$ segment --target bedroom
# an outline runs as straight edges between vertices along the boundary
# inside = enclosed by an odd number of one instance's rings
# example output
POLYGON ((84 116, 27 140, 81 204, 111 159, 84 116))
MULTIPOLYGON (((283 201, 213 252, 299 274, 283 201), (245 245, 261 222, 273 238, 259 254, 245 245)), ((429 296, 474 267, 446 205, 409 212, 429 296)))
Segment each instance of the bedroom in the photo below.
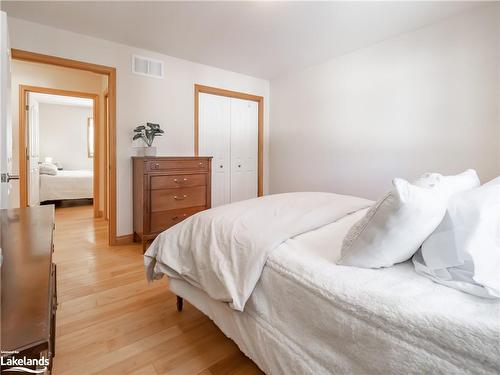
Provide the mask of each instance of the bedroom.
MULTIPOLYGON (((57 265, 57 317, 54 333, 44 336, 49 349, 55 340, 54 373, 256 373, 260 370, 266 373, 498 373, 499 304, 495 294, 498 241, 498 190, 494 182, 500 171, 500 8, 497 2, 244 2, 144 2, 3 2, 12 52, 12 63, 42 64, 100 75, 108 80, 109 131, 100 154, 109 156, 102 182, 108 181, 109 220, 55 207, 54 254, 46 260, 57 265), (448 185, 439 195, 417 197, 423 213, 407 212, 412 229, 402 228, 380 250, 409 248, 395 260, 379 264, 338 265, 343 240, 350 229, 386 193, 434 191, 436 185, 448 185), (473 244, 485 252, 472 254, 474 262, 488 252, 483 282, 447 283, 417 255, 435 246, 454 248, 449 242, 435 244, 441 230, 466 209, 468 218, 486 217, 482 227, 471 219, 460 228, 443 230, 459 236, 458 245, 473 244), (246 224, 243 237, 222 237, 218 253, 201 230, 212 213, 226 233, 233 233, 236 224, 246 224), (176 266, 165 245, 189 234, 197 224, 191 238, 202 245, 185 248, 182 266, 194 271, 188 275, 176 266), (225 270, 223 282, 214 274, 191 267, 189 257, 212 271, 226 262, 209 254, 230 258, 233 269, 225 270), (280 193, 309 191, 333 194, 279 201, 280 193), (150 279, 167 273, 161 282, 147 283, 142 262, 147 261, 150 279), (262 205, 234 201, 259 195, 262 205), (480 198, 488 203, 462 207, 459 203, 480 198), (243 244, 246 251, 228 256, 237 243, 243 244), (442 198, 457 192, 445 211, 442 198), (242 210, 249 211, 247 223, 238 220, 242 210), (164 133, 152 140, 156 124, 164 133), (271 220, 278 209, 287 218, 271 220), (413 238, 415 244, 402 243, 402 238, 413 238), (319 288, 299 289, 308 283, 319 288), (243 265, 246 272, 231 273, 243 265), (303 207, 311 215, 299 215, 303 207)), ((16 109, 19 83, 11 77, 12 166, 8 173, 16 175, 19 169, 16 109)), ((2 297, 10 258, 5 250, 16 246, 2 217, 2 297)), ((2 345, 17 326, 6 318, 9 304, 2 303, 2 345)), ((366 233, 372 250, 378 237, 395 233, 382 225, 386 232, 366 233)), ((20 196, 8 193, 2 185, 2 207, 7 200, 19 206, 20 196)), ((8 142, 0 144, 1 163, 8 159, 8 142)), ((29 228, 42 230, 50 218, 29 228)), ((21 307, 20 293, 10 300, 21 307)), ((399 217, 384 223, 406 222, 399 217)), ((2 38, 7 26, 2 20, 2 38)))
POLYGON ((73 203, 92 204, 93 200, 92 188, 93 130, 93 100, 89 99, 40 93, 29 93, 29 107, 33 114, 29 113, 28 136, 27 136, 30 152, 29 161, 34 164, 34 171, 30 170, 28 186, 28 197, 29 207, 41 204, 53 204, 60 206, 73 203))

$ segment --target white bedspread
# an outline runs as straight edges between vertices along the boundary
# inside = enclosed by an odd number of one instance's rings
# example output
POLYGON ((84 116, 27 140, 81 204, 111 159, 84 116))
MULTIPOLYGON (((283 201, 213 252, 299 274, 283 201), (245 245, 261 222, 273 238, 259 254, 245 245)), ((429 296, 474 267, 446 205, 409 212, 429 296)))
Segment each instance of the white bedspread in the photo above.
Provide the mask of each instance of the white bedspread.
POLYGON ((203 290, 214 299, 228 303, 235 310, 243 311, 246 302, 259 279, 269 254, 283 242, 295 236, 324 226, 370 205, 371 201, 356 197, 327 193, 287 193, 267 196, 235 203, 204 211, 189 218, 159 235, 145 254, 145 264, 149 280, 162 277, 164 273, 172 277, 178 277, 203 290))
POLYGON ((351 225, 363 216, 363 210, 318 229, 289 239, 270 254, 258 283, 242 313, 229 309, 226 304, 215 301, 202 292, 177 279, 171 279, 171 289, 177 294, 183 296, 213 319, 220 328, 251 358, 268 374, 498 374, 500 367, 500 302, 479 298, 435 283, 416 273, 411 263, 406 262, 387 269, 362 269, 334 264, 339 257, 342 240, 351 225))
POLYGON ((42 174, 40 176, 40 201, 55 200, 93 198, 93 188, 92 184, 93 172, 90 170, 60 170, 55 176, 42 174))

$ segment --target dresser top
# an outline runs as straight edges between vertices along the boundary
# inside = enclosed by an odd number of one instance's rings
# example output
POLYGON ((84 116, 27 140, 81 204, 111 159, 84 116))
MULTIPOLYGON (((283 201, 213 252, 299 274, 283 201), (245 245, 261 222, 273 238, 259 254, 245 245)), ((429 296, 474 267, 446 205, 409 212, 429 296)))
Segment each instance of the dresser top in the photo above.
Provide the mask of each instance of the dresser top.
POLYGON ((132 156, 133 159, 153 160, 190 160, 207 159, 211 159, 214 157, 210 156, 132 156))
POLYGON ((50 332, 49 292, 51 288, 52 240, 54 225, 54 205, 16 209, 0 209, 0 222, 1 228, 0 235, 3 260, 1 268, 1 294, 2 298, 1 313, 1 341, 3 350, 14 350, 48 340, 50 332))

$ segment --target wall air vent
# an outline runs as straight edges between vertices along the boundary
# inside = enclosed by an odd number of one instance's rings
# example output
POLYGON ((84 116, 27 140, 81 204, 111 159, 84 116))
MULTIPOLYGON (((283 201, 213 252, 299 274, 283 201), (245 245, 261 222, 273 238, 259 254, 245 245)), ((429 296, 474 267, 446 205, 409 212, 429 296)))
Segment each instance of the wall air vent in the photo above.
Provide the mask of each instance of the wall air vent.
POLYGON ((135 74, 147 76, 157 78, 164 78, 164 62, 162 61, 136 55, 132 55, 132 72, 135 74))

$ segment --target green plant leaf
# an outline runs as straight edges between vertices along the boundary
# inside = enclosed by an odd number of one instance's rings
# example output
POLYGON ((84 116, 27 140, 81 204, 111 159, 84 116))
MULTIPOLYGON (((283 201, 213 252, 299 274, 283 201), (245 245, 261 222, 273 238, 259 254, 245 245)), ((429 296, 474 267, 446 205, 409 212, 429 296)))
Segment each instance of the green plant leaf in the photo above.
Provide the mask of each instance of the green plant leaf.
POLYGON ((146 126, 142 125, 136 127, 134 130, 137 134, 134 135, 133 140, 137 139, 142 138, 148 147, 151 147, 156 136, 161 136, 165 132, 161 129, 159 124, 151 123, 147 122, 146 126))

